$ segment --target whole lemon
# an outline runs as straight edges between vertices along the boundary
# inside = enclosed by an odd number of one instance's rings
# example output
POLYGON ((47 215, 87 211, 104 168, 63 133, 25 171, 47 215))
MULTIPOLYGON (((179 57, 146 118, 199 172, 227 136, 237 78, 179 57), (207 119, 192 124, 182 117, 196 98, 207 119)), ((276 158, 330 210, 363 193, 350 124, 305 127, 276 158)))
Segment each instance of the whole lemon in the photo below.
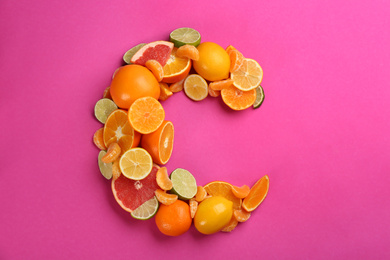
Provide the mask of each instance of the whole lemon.
POLYGON ((205 234, 212 234, 218 232, 224 228, 228 224, 231 219, 233 215, 233 202, 223 197, 219 196, 208 198, 201 202, 199 205, 194 218, 194 223, 195 227, 200 233, 205 234))
POLYGON ((230 61, 229 55, 227 53, 221 46, 215 43, 211 42, 202 42, 197 48, 199 52, 199 60, 193 62, 193 66, 196 72, 200 75, 207 80, 212 81, 216 81, 225 79, 229 77, 230 61))

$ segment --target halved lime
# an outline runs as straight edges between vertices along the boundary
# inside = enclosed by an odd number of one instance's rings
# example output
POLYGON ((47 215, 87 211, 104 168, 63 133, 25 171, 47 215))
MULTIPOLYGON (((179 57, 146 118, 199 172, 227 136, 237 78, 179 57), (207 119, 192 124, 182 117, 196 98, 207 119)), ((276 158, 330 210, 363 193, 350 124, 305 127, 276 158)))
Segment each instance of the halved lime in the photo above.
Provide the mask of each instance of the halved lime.
POLYGON ((175 30, 170 33, 170 41, 173 42, 175 47, 179 47, 187 44, 195 46, 195 47, 199 45, 201 41, 201 36, 199 32, 194 29, 185 27, 181 28, 179 28, 175 30))
POLYGON ((197 191, 197 186, 196 181, 192 174, 188 171, 184 169, 180 168, 177 168, 171 173, 170 178, 172 182, 173 187, 171 190, 171 192, 178 195, 180 200, 188 200, 192 198, 196 195, 197 191))
POLYGON ((108 117, 114 110, 118 109, 117 105, 112 100, 107 98, 103 98, 96 102, 94 110, 95 116, 101 123, 105 124, 106 121, 108 117))
POLYGON ((107 179, 111 179, 112 177, 112 163, 105 163, 101 161, 101 159, 106 153, 106 151, 102 150, 101 152, 100 150, 98 157, 98 161, 99 169, 102 175, 107 179))
POLYGON ((254 107, 255 109, 260 107, 264 100, 264 92, 263 88, 259 85, 256 89, 256 99, 253 105, 253 109, 254 107))
POLYGON ((153 198, 147 201, 140 206, 132 212, 131 211, 131 216, 136 219, 142 220, 146 220, 152 218, 157 212, 159 207, 159 203, 156 197, 154 196, 153 198))
POLYGON ((124 54, 123 57, 124 62, 128 64, 131 64, 130 59, 131 61, 131 59, 136 52, 145 45, 147 44, 145 43, 141 43, 133 47, 124 54))

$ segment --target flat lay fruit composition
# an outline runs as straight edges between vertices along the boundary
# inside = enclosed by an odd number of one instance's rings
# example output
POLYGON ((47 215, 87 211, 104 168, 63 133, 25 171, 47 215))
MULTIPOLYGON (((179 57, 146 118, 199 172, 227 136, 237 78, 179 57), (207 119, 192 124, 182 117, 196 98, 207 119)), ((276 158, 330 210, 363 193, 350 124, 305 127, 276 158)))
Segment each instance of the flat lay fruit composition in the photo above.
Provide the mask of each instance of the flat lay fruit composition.
POLYGON ((264 101, 264 91, 261 85, 263 75, 263 71, 258 62, 245 56, 231 44, 225 48, 215 42, 202 42, 200 33, 192 28, 180 28, 171 32, 167 40, 158 40, 148 43, 139 43, 123 54, 124 65, 115 71, 110 86, 103 91, 102 99, 97 101, 94 108, 95 118, 104 125, 93 133, 93 142, 99 150, 98 163, 101 174, 110 181, 113 197, 121 207, 137 220, 147 220, 153 218, 158 230, 167 236, 178 236, 187 232, 193 224, 196 230, 203 234, 208 235, 220 232, 231 232, 239 223, 246 222, 267 196, 269 187, 269 176, 265 175, 258 179, 251 187, 247 185, 237 186, 225 181, 212 181, 204 185, 197 183, 196 176, 185 169, 179 167, 169 172, 166 166, 173 153, 175 125, 165 115, 163 102, 182 90, 192 102, 198 102, 207 98, 221 98, 224 104, 234 110, 243 110, 252 107, 257 110, 264 101))

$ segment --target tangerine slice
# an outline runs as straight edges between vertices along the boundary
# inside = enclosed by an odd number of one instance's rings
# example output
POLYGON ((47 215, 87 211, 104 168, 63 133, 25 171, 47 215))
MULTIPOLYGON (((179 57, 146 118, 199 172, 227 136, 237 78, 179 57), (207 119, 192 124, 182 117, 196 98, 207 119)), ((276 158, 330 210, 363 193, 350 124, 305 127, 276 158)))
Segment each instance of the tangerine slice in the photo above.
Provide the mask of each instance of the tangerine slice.
POLYGON ((227 226, 226 226, 220 231, 225 232, 230 232, 234 230, 238 224, 238 222, 234 216, 233 216, 227 226))
POLYGON ((165 192, 165 191, 160 189, 156 189, 155 193, 157 200, 161 203, 165 205, 170 205, 177 201, 178 199, 178 195, 174 194, 170 194, 165 192))
POLYGON ((120 169, 123 175, 130 179, 135 180, 141 180, 148 176, 152 169, 153 165, 152 159, 148 152, 141 148, 131 148, 124 153, 121 157, 119 163, 120 169))
POLYGON ((184 87, 184 84, 185 78, 177 82, 173 83, 169 86, 170 91, 174 93, 182 91, 184 87))
POLYGON ((110 144, 107 150, 107 153, 103 156, 101 160, 105 163, 110 163, 114 161, 119 157, 121 153, 121 149, 119 145, 119 144, 115 142, 110 144))
POLYGON ((219 97, 221 95, 221 91, 217 90, 214 90, 209 87, 208 92, 209 96, 214 97, 219 97))
POLYGON ((189 74, 191 67, 191 60, 187 58, 181 58, 176 55, 177 49, 178 48, 174 47, 167 62, 163 68, 164 74, 162 81, 168 83, 174 83, 179 81, 183 79, 189 74))
POLYGON ((232 50, 236 50, 236 48, 234 46, 230 45, 224 50, 230 55, 230 53, 232 50))
POLYGON ((181 58, 186 58, 197 61, 198 59, 199 61, 199 52, 197 48, 195 46, 191 45, 183 45, 177 49, 176 55, 181 58))
POLYGON ((161 82, 159 82, 160 88, 160 95, 159 100, 164 101, 166 100, 173 95, 172 91, 170 91, 170 90, 167 83, 161 82))
POLYGON ((233 202, 233 209, 239 209, 241 206, 242 201, 233 194, 232 189, 232 185, 229 183, 222 181, 214 181, 205 185, 204 188, 207 193, 208 194, 214 197, 215 196, 221 196, 233 202))
POLYGON ((231 73, 237 71, 243 63, 244 57, 242 53, 237 50, 231 50, 229 54, 229 55, 231 62, 230 67, 230 71, 231 73))
POLYGON ((119 178, 119 177, 121 174, 121 172, 119 164, 120 159, 119 158, 115 160, 112 164, 112 178, 115 179, 119 178))
POLYGON ((207 193, 204 187, 202 186, 197 186, 197 192, 195 196, 195 200, 198 202, 200 202, 204 200, 206 198, 207 194, 207 193))
POLYGON ((235 196, 241 199, 245 198, 248 194, 249 194, 250 190, 249 186, 245 185, 241 186, 242 187, 234 186, 233 184, 232 189, 232 191, 235 196))
POLYGON ((102 98, 112 99, 110 91, 110 86, 106 88, 103 93, 103 97, 102 98))
POLYGON ((256 91, 257 90, 253 89, 249 91, 243 91, 237 88, 233 85, 231 85, 231 86, 221 90, 221 95, 224 103, 234 110, 243 110, 253 105, 256 99, 256 91))
POLYGON ((233 80, 229 78, 229 79, 222 80, 218 81, 210 82, 209 87, 210 88, 213 90, 221 90, 231 86, 233 84, 233 80))
POLYGON ((233 213, 235 219, 239 222, 244 222, 248 220, 250 218, 251 214, 252 213, 248 212, 241 208, 242 209, 235 209, 233 213))
POLYGON ((172 186, 172 182, 170 179, 168 175, 167 168, 165 167, 161 167, 157 172, 156 176, 156 180, 158 185, 161 189, 165 191, 170 190, 171 190, 173 185, 172 186))
POLYGON ((265 175, 256 182, 252 187, 248 195, 244 200, 242 206, 246 211, 251 212, 257 208, 260 205, 267 195, 269 188, 269 179, 268 175, 265 175))
POLYGON ((144 97, 136 100, 131 106, 128 113, 128 119, 132 127, 137 131, 142 134, 148 134, 153 132, 157 130, 161 125, 164 120, 165 116, 165 112, 160 102, 154 98, 150 97, 144 97))
POLYGON ((153 74, 156 78, 159 83, 162 80, 163 76, 163 68, 160 63, 156 60, 151 59, 151 60, 146 61, 145 65, 153 74))
POLYGON ((154 162, 158 164, 162 165, 166 164, 169 160, 172 154, 174 138, 174 127, 171 121, 164 120, 160 127, 155 131, 149 134, 144 134, 141 141, 141 147, 148 151, 152 157, 154 162))
POLYGON ((198 207, 198 202, 194 199, 190 199, 189 202, 190 210, 191 218, 194 218, 198 207))
POLYGON ((259 64, 255 60, 246 58, 244 58, 241 66, 235 71, 231 73, 231 78, 232 78, 234 82, 234 86, 243 91, 247 91, 252 90, 259 86, 262 80, 263 76, 263 71, 259 64))
POLYGON ((99 129, 94 133, 93 140, 94 144, 101 150, 106 150, 106 145, 105 147, 103 135, 104 128, 103 127, 99 129))
POLYGON ((103 135, 104 143, 106 147, 115 142, 118 143, 121 148, 122 153, 126 152, 129 149, 136 144, 136 139, 141 137, 140 135, 134 131, 133 127, 130 124, 128 120, 128 116, 126 111, 118 109, 111 113, 108 117, 104 126, 103 135))

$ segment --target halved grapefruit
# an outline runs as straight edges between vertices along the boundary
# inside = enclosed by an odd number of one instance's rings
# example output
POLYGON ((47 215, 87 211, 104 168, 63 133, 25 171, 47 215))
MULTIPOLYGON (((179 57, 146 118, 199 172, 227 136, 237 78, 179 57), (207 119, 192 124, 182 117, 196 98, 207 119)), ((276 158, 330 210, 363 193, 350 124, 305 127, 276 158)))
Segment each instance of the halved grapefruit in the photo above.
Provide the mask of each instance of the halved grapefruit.
POLYGON ((122 174, 116 179, 112 179, 111 187, 115 198, 119 205, 126 211, 130 213, 147 201, 151 199, 155 196, 155 192, 159 187, 156 180, 156 174, 159 168, 157 165, 153 165, 153 167, 149 175, 141 180, 133 180, 129 179, 122 174))
POLYGON ((157 60, 164 67, 166 63, 170 57, 174 45, 172 42, 164 41, 154 41, 156 42, 152 42, 145 45, 135 53, 131 59, 131 63, 137 64, 140 65, 145 66, 145 63, 149 60, 157 60))

